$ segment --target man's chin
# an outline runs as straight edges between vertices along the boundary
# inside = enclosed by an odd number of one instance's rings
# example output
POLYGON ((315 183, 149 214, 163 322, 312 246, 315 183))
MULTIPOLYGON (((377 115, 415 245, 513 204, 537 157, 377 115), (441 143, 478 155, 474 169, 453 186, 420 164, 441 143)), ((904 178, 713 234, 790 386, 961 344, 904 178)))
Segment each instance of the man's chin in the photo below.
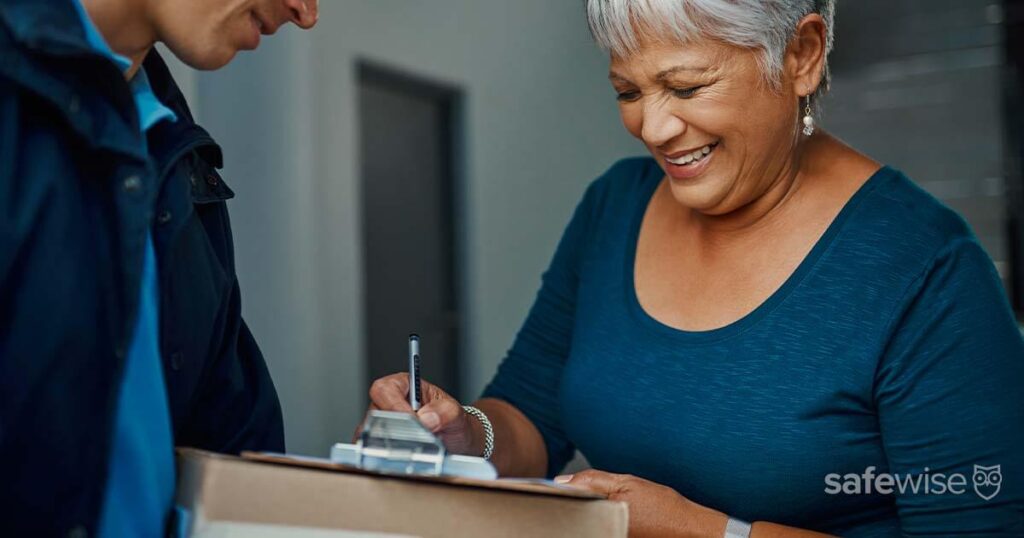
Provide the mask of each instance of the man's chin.
POLYGON ((184 51, 180 53, 171 47, 168 47, 175 56, 185 64, 194 69, 206 71, 216 70, 221 68, 230 63, 237 54, 238 50, 232 47, 226 47, 222 50, 214 51, 205 51, 201 53, 193 54, 192 51, 184 51))

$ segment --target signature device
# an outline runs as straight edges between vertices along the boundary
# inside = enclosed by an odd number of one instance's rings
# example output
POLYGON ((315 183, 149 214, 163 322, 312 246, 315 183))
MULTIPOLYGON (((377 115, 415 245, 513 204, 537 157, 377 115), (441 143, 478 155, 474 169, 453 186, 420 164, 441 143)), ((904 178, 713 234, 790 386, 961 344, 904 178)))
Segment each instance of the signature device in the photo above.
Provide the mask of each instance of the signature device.
POLYGON ((364 470, 383 474, 461 477, 492 480, 497 478, 498 473, 490 462, 482 458, 448 453, 442 441, 422 425, 413 414, 375 410, 368 414, 359 438, 355 444, 337 443, 332 447, 330 456, 331 462, 357 467, 364 470))

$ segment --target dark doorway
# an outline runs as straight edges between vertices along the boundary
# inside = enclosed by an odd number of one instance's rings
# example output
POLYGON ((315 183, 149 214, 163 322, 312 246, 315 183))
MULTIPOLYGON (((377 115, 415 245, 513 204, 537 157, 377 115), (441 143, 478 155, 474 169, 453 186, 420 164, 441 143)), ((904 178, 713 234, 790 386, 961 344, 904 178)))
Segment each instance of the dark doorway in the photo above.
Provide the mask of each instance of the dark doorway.
POLYGON ((365 287, 364 307, 367 340, 366 353, 368 381, 407 369, 407 334, 418 333, 421 337, 422 377, 453 394, 459 394, 460 311, 457 288, 457 249, 454 223, 457 191, 456 138, 460 93, 456 89, 362 62, 358 67, 363 243, 365 287))

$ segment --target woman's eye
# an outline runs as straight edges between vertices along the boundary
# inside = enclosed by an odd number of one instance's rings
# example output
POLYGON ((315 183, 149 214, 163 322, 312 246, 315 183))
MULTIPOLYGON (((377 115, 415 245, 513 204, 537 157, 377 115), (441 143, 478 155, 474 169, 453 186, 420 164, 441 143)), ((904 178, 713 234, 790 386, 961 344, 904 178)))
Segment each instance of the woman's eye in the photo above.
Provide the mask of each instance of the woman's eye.
POLYGON ((674 88, 670 89, 672 95, 678 98, 683 99, 687 99, 693 97, 694 94, 704 86, 694 86, 696 87, 684 88, 680 89, 674 88))
POLYGON ((640 96, 640 92, 636 91, 625 91, 623 92, 618 92, 616 99, 621 102, 629 102, 637 100, 640 96))

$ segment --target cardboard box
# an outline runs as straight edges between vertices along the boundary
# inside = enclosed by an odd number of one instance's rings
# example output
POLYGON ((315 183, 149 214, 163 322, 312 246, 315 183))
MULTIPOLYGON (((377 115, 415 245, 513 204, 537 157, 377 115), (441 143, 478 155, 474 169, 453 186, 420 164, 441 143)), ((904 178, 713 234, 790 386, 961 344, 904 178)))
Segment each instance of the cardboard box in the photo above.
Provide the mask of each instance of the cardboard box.
POLYGON ((319 460, 304 460, 247 453, 245 459, 190 449, 179 449, 177 504, 188 511, 189 529, 196 536, 224 524, 256 524, 385 533, 426 537, 626 537, 628 529, 627 505, 598 498, 585 492, 528 482, 488 481, 458 478, 381 476, 319 460))

